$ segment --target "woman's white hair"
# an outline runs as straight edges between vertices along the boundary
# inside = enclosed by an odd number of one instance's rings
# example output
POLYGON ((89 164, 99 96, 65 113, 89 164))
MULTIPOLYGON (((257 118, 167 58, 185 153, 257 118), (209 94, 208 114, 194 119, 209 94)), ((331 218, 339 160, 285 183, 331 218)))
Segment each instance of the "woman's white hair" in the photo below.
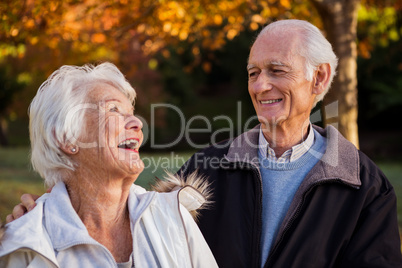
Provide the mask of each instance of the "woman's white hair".
POLYGON ((83 66, 63 66, 51 74, 49 78, 41 85, 28 110, 30 121, 29 126, 31 146, 31 162, 34 169, 44 178, 46 186, 51 187, 58 182, 63 180, 67 170, 73 171, 75 168, 75 164, 70 157, 61 150, 61 146, 78 140, 76 138, 81 136, 84 122, 85 110, 89 106, 85 104, 89 91, 97 84, 106 83, 111 85, 122 92, 133 103, 135 99, 136 95, 135 91, 115 65, 106 62, 96 66, 88 64, 83 66))
POLYGON ((282 20, 274 22, 264 27, 257 37, 269 32, 270 33, 279 31, 282 32, 291 31, 292 33, 297 32, 301 39, 297 53, 298 52, 301 56, 305 58, 305 77, 308 81, 312 81, 316 69, 322 64, 329 63, 331 70, 330 80, 327 87, 321 94, 317 95, 313 105, 313 107, 324 98, 328 91, 335 75, 338 63, 338 59, 333 50, 332 46, 317 27, 307 21, 290 19, 291 20, 282 20))

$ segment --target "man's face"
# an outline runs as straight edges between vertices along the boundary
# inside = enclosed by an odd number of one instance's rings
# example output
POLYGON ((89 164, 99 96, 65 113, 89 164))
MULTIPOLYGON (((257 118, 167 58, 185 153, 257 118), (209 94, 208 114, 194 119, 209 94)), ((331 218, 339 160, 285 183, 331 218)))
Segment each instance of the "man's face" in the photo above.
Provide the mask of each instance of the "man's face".
POLYGON ((297 49, 299 40, 297 33, 287 33, 279 32, 277 33, 265 33, 257 38, 251 49, 249 57, 249 63, 247 67, 249 76, 248 89, 256 112, 260 122, 278 125, 296 126, 308 120, 315 96, 313 88, 313 82, 305 79, 304 66, 305 62, 304 58, 297 53, 297 49))

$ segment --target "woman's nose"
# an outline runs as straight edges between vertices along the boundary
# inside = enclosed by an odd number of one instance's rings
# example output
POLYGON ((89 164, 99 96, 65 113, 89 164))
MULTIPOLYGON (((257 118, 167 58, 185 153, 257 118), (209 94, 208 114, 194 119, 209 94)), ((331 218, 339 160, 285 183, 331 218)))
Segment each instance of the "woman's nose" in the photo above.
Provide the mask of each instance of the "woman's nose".
POLYGON ((126 123, 125 127, 127 130, 132 129, 137 130, 141 130, 143 126, 143 124, 141 120, 137 117, 133 115, 126 119, 126 123))

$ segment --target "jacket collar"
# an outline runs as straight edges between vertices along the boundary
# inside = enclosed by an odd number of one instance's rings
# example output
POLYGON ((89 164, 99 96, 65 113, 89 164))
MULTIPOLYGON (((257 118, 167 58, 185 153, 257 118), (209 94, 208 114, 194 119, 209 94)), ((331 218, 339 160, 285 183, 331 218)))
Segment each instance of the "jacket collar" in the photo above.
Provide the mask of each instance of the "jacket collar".
MULTIPOLYGON (((58 182, 53 188, 46 203, 45 210, 45 225, 54 248, 57 250, 62 250, 77 244, 94 244, 99 245, 99 243, 90 236, 85 226, 72 206, 65 184, 62 182, 58 182)), ((146 190, 139 186, 133 184, 131 187, 129 196, 128 205, 131 220, 138 219, 140 214, 146 209, 154 197, 154 193, 146 192, 146 190)))
POLYGON ((357 149, 354 145, 341 135, 339 131, 333 126, 329 125, 325 130, 314 125, 314 127, 321 135, 327 139, 327 149, 319 162, 310 172, 307 177, 312 180, 318 180, 323 177, 329 179, 339 179, 348 184, 355 187, 361 187, 361 181, 359 176, 360 172, 360 162, 359 153, 357 149))
POLYGON ((51 240, 55 249, 59 251, 76 244, 81 244, 85 243, 96 244, 96 241, 90 237, 88 232, 83 223, 73 208, 65 184, 62 182, 58 182, 53 188, 46 203, 45 210, 45 225, 51 240))
MULTIPOLYGON (((310 183, 321 180, 328 179, 339 179, 347 184, 358 188, 361 184, 359 176, 359 156, 358 151, 354 145, 347 140, 339 133, 337 129, 330 125, 324 129, 314 125, 312 127, 327 139, 327 147, 325 152, 318 163, 310 172, 306 178, 310 183)), ((237 137, 230 145, 227 155, 225 156, 226 160, 234 164, 235 165, 241 163, 248 163, 257 168, 259 164, 258 153, 259 130, 260 125, 259 125, 237 137)))
POLYGON ((229 148, 227 155, 225 156, 226 160, 234 164, 239 163, 248 163, 258 167, 259 163, 258 154, 259 145, 259 141, 260 125, 257 126, 234 139, 229 148))

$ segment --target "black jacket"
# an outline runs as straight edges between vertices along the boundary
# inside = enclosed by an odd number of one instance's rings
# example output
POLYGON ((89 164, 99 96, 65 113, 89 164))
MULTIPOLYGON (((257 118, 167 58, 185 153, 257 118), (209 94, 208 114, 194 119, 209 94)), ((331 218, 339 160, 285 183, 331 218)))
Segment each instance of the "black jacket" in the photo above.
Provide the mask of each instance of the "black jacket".
MULTIPOLYGON (((392 186, 377 166, 365 155, 339 134, 335 128, 329 127, 324 130, 314 126, 327 140, 327 149, 321 159, 308 174, 298 189, 269 254, 265 267, 402 267, 402 260, 396 210, 396 197, 392 186)), ((193 155, 180 171, 185 175, 198 169, 200 173, 207 176, 211 184, 214 204, 211 209, 203 211, 199 221, 199 226, 220 267, 261 267, 260 258, 260 240, 262 228, 262 185, 260 172, 258 166, 258 141, 259 125, 252 130, 243 134, 230 143, 227 141, 205 149, 193 155)))

